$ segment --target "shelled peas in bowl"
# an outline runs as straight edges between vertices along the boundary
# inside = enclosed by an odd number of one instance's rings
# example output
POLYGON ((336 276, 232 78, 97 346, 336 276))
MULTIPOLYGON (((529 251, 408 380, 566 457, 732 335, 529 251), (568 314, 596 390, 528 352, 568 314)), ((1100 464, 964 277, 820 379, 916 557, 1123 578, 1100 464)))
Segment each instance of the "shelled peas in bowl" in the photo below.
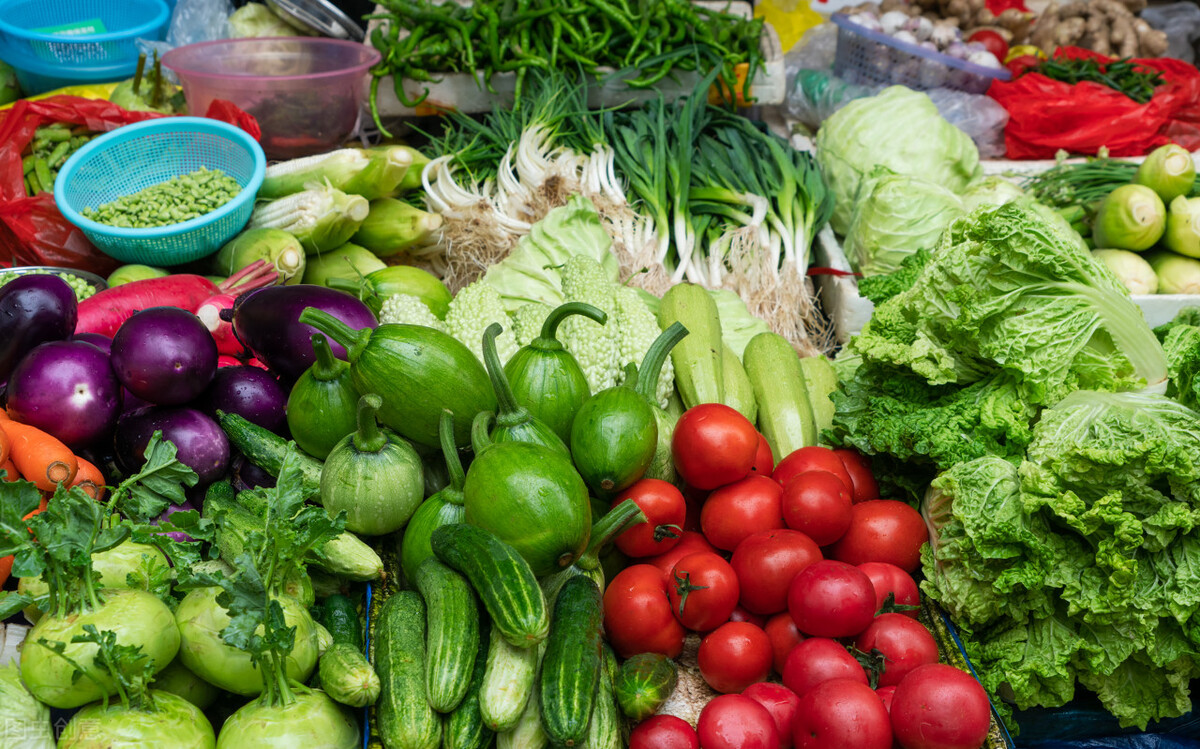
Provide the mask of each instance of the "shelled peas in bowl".
POLYGON ((240 193, 241 187, 236 180, 221 170, 202 168, 145 188, 94 208, 89 206, 81 211, 82 215, 95 222, 122 228, 151 228, 181 223, 207 214, 227 203, 240 193))

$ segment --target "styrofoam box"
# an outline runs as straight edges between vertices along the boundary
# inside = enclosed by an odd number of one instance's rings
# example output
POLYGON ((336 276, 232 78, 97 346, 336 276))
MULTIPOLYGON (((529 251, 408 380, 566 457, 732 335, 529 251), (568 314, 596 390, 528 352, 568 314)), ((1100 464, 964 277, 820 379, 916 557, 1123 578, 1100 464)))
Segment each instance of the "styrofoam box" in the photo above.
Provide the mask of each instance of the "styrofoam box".
MULTIPOLYGON (((482 72, 475 73, 446 73, 436 82, 402 81, 403 90, 410 100, 415 100, 428 87, 429 97, 416 107, 406 107, 396 98, 392 76, 386 76, 379 81, 377 104, 381 118, 434 115, 443 110, 452 109, 467 113, 489 112, 497 102, 511 106, 517 75, 513 72, 493 74, 491 81, 494 94, 485 87, 482 72)), ((751 87, 754 104, 771 105, 783 103, 786 92, 786 76, 780 38, 770 23, 765 23, 760 50, 764 65, 755 75, 751 87)), ((669 77, 651 89, 630 89, 618 80, 590 89, 589 107, 609 106, 654 98, 661 90, 669 100, 691 94, 700 77, 693 73, 682 73, 673 78, 669 77)), ((751 17, 752 5, 740 0, 695 0, 697 6, 713 10, 723 10, 742 17, 751 17)), ((371 31, 384 21, 372 20, 364 44, 370 45, 371 31)), ((380 6, 376 6, 376 13, 385 12, 380 6)), ((605 72, 613 72, 606 68, 600 68, 605 72)))
MULTIPOLYGON (((822 307, 834 324, 837 343, 844 343, 861 330, 873 313, 873 303, 859 294, 857 279, 853 276, 819 275, 815 277, 819 291, 822 307)), ((1133 295, 1133 300, 1140 306, 1147 321, 1153 327, 1168 322, 1187 306, 1200 306, 1200 295, 1161 294, 1157 295, 1133 295)), ((852 272, 849 262, 834 232, 827 226, 818 234, 813 250, 814 266, 832 268, 839 271, 852 272)), ((983 174, 991 176, 1028 176, 1047 170, 1056 164, 1054 160, 1017 162, 1004 160, 986 160, 981 162, 983 174)), ((1192 156, 1200 165, 1200 152, 1192 156)), ((1140 162, 1141 158, 1128 161, 1140 162)))

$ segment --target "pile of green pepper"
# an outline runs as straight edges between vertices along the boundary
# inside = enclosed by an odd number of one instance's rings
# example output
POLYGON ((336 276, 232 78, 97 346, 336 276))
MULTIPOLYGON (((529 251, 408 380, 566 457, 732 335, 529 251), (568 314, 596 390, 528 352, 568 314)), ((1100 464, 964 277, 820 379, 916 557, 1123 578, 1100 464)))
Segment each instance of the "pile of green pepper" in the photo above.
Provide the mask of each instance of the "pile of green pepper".
POLYGON ((79 148, 91 139, 92 133, 86 127, 69 125, 62 123, 55 123, 37 129, 24 157, 22 163, 27 195, 31 197, 42 192, 52 192, 58 171, 70 156, 79 148))
POLYGON ((367 17, 388 22, 372 31, 371 41, 384 57, 372 70, 371 108, 379 126, 376 96, 380 78, 392 74, 397 98, 406 106, 415 107, 428 96, 428 89, 413 102, 404 92, 400 80, 435 81, 440 73, 481 71, 488 86, 493 73, 516 71, 516 98, 519 102, 524 75, 530 69, 579 69, 590 75, 603 67, 634 72, 623 81, 632 88, 650 88, 674 71, 699 71, 703 73, 719 67, 725 92, 737 91, 735 66, 748 63, 745 91, 762 63, 759 48, 763 26, 761 19, 746 19, 724 12, 696 7, 688 0, 479 0, 467 8, 454 2, 435 4, 429 0, 383 0, 379 5, 387 11, 367 17))
POLYGON ((1052 79, 1074 85, 1081 82, 1096 82, 1115 90, 1141 104, 1149 102, 1158 87, 1166 82, 1160 71, 1139 64, 1128 58, 1123 58, 1106 63, 1102 63, 1094 59, 1066 59, 1054 58, 1042 62, 1034 70, 1052 79))
POLYGON ((87 207, 81 213, 92 221, 122 228, 149 228, 180 223, 212 212, 234 198, 241 190, 240 183, 219 169, 210 170, 202 167, 198 170, 148 187, 138 192, 124 196, 95 208, 87 207))

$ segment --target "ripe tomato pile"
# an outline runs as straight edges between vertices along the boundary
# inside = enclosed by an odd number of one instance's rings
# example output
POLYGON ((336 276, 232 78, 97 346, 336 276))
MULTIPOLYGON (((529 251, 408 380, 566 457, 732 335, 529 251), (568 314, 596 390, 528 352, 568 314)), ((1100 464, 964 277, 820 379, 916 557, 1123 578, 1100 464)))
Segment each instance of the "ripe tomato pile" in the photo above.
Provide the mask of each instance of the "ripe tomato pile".
POLYGON ((991 718, 987 694, 971 675, 938 662, 937 642, 915 615, 920 599, 914 573, 928 532, 920 514, 904 502, 881 499, 867 461, 854 451, 806 446, 776 463, 766 440, 734 409, 715 403, 690 408, 679 420, 672 442, 674 463, 687 488, 682 492, 669 482, 644 478, 616 497, 613 504, 633 498, 649 520, 616 538, 617 547, 635 562, 612 579, 604 595, 605 633, 622 659, 647 652, 679 657, 688 630, 703 634, 697 658, 702 677, 719 695, 702 710, 697 729, 673 716, 657 715, 638 724, 631 737, 631 749, 893 749, 979 749, 986 737, 991 718), (783 684, 766 681, 774 671, 783 684))

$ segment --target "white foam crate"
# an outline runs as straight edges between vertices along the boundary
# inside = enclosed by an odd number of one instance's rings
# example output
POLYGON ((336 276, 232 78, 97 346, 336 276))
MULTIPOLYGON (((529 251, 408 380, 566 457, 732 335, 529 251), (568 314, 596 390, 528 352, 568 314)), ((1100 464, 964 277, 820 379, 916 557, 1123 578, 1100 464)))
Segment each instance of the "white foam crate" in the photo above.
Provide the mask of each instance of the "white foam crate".
MULTIPOLYGON (((402 81, 402 87, 409 100, 415 100, 428 87, 429 97, 416 107, 405 107, 395 95, 393 79, 390 75, 379 80, 377 103, 381 119, 433 115, 452 108, 465 113, 488 113, 496 103, 512 105, 516 78, 515 72, 499 73, 492 76, 493 93, 485 87, 482 72, 471 73, 446 73, 436 82, 402 81)), ((774 28, 765 22, 760 51, 764 63, 753 79, 750 92, 755 105, 772 105, 784 103, 786 92, 786 76, 780 39, 774 28)), ((619 81, 610 82, 603 86, 592 86, 589 92, 589 106, 594 108, 647 100, 656 96, 661 90, 668 99, 680 98, 690 94, 700 79, 699 74, 682 73, 674 78, 669 77, 652 89, 630 89, 619 81)), ((740 0, 696 0, 695 5, 712 10, 723 10, 744 17, 752 16, 752 5, 740 0)), ((370 33, 384 21, 372 20, 364 44, 370 45, 370 33)), ((380 6, 376 6, 376 13, 384 12, 380 6)), ((600 68, 605 72, 613 72, 606 68, 600 68)))

